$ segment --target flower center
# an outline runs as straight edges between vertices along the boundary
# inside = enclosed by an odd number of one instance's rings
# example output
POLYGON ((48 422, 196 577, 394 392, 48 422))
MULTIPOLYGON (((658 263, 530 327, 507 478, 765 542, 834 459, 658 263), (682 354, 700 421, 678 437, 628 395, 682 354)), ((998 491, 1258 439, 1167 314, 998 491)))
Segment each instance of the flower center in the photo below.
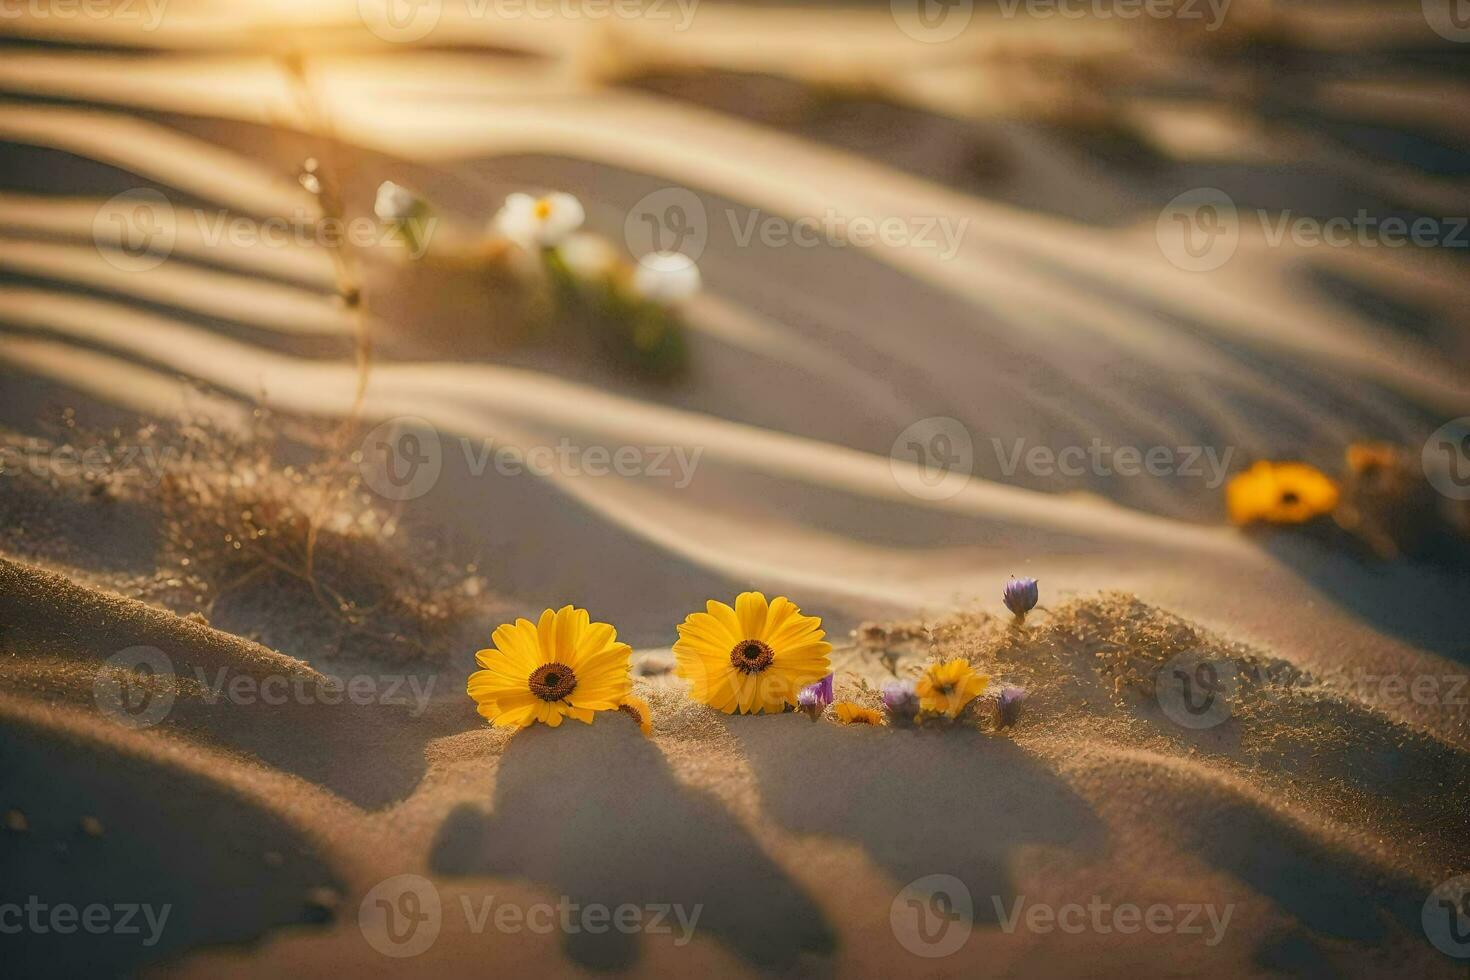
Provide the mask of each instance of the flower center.
POLYGON ((1293 491, 1286 491, 1281 494, 1280 500, 1283 505, 1296 505, 1300 500, 1299 495, 1293 491))
POLYGON ((773 660, 774 654, 770 646, 759 640, 747 639, 741 641, 734 646, 730 655, 730 662, 737 671, 748 674, 759 673, 769 667, 773 660))
POLYGON ((634 706, 630 704, 623 704, 619 706, 618 710, 632 717, 639 725, 643 725, 643 719, 638 709, 634 706))
POLYGON ((536 201, 534 205, 533 211, 536 218, 543 221, 550 217, 552 210, 552 206, 551 201, 545 198, 541 198, 536 201))
POLYGON ((538 667, 529 677, 529 689, 536 697, 549 702, 559 701, 570 695, 577 685, 575 674, 570 668, 560 663, 552 662, 538 667))

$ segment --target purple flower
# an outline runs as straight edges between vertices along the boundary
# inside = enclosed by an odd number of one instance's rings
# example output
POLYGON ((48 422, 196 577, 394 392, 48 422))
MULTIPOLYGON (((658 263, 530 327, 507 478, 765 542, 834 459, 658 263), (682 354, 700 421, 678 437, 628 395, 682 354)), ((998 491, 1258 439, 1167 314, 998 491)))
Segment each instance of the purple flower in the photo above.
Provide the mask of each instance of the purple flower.
POLYGON ((1027 613, 1036 606, 1039 600, 1038 580, 1029 577, 1019 578, 1012 577, 1008 582, 1003 593, 1004 604, 1015 616, 1017 622, 1023 622, 1027 613))
POLYGON ((829 674, 819 681, 805 687, 798 693, 797 703, 799 709, 806 713, 813 721, 834 701, 833 675, 829 674))
POLYGON ((1025 689, 1014 686, 1007 686, 1000 693, 997 700, 997 727, 1004 728, 1013 726, 1019 716, 1021 706, 1026 696, 1025 689))
POLYGON ((881 699, 892 723, 896 725, 911 724, 920 711, 920 702, 913 682, 909 680, 894 680, 884 683, 881 692, 881 699))

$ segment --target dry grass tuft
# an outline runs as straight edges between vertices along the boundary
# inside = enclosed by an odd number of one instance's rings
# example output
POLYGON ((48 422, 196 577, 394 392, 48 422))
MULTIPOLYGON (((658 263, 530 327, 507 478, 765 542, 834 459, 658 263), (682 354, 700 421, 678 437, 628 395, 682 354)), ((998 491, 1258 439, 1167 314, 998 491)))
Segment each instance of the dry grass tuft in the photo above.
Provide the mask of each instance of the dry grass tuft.
POLYGON ((163 471, 157 492, 162 518, 162 562, 187 604, 211 620, 233 620, 232 630, 309 659, 346 653, 377 659, 442 661, 461 625, 483 606, 485 582, 472 567, 455 566, 439 555, 437 546, 398 535, 398 518, 361 486, 358 473, 350 464, 316 458, 293 464, 278 461, 279 439, 268 414, 256 412, 256 431, 242 439, 203 424, 188 425, 173 434, 178 459, 163 471), (289 624, 288 636, 261 636, 249 624, 251 610, 269 606, 273 614, 258 621, 289 624), (294 614, 280 616, 282 605, 294 614))
POLYGON ((449 545, 421 532, 401 533, 397 514, 361 486, 358 472, 348 459, 283 439, 276 419, 259 411, 246 432, 234 433, 198 418, 177 426, 89 431, 67 413, 53 439, 0 433, 8 492, 1 507, 0 552, 57 566, 121 593, 190 616, 305 660, 339 656, 397 662, 439 662, 489 632, 489 618, 500 610, 476 564, 451 559, 449 545))

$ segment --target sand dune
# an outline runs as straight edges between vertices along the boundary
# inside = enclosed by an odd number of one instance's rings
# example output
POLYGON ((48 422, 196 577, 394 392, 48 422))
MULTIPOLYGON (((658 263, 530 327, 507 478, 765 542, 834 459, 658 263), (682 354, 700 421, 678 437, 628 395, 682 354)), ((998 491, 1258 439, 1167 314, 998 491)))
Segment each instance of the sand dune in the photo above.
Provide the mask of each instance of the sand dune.
POLYGON ((1430 889, 1470 868, 1461 803, 1470 789, 1470 714, 1452 690, 1466 668, 1464 567, 1369 560, 1318 534, 1246 534, 1225 526, 1220 480, 1258 456, 1302 458, 1337 473, 1347 443, 1377 438, 1411 447, 1470 404, 1458 256, 1275 244, 1249 219, 1229 263, 1205 275, 1175 266, 1154 234, 1160 207, 1187 187, 1227 186, 1247 217, 1258 204, 1454 214, 1470 199, 1463 169, 1421 147, 1464 128, 1441 107, 1463 93, 1417 8, 1262 10, 1229 38, 983 15, 954 44, 927 45, 895 29, 886 4, 846 13, 706 3, 686 33, 651 20, 485 18, 449 3, 428 42, 396 45, 365 30, 356 3, 177 4, 146 33, 113 19, 14 17, 0 73, 0 140, 21 164, 0 192, 0 803, 6 879, 50 902, 170 909, 155 935, 24 933, 14 955, 26 975, 463 975, 484 973, 672 975, 1455 975, 1420 922, 1430 889), (589 228, 622 247, 637 201, 673 185, 704 213, 703 292, 688 302, 688 376, 656 386, 609 366, 554 331, 517 346, 514 296, 463 306, 455 287, 486 271, 473 239, 510 190, 561 188, 582 198, 589 228), (889 669, 848 631, 873 619, 892 626, 897 671, 949 655, 1029 691, 1020 724, 1005 731, 909 731, 715 714, 658 669, 684 613, 751 586, 796 597, 838 643, 839 692, 870 703, 889 669), (634 686, 655 708, 651 740, 622 715, 511 735, 483 724, 463 684, 494 624, 570 600, 615 623, 648 671, 634 686), (445 225, 441 250, 417 265, 392 248, 262 238, 265 227, 370 218, 376 185, 390 178, 433 198, 445 225), (1005 462, 1007 447, 1093 444, 1231 451, 1211 477, 1040 474, 1005 462), (687 932, 504 931, 482 918, 488 903, 700 908, 687 932), (443 472, 421 497, 372 499, 369 432, 402 416, 430 426, 443 472), (907 884, 949 874, 974 898, 961 950, 922 960, 897 924, 907 884), (1165 664, 1192 650, 1242 672, 1228 718, 1201 730, 1180 726, 1157 688, 1165 664), (337 564, 311 546, 259 574, 228 564, 241 509, 311 514, 337 564), (1086 903, 1198 910, 1201 931, 1035 930, 1016 910, 1086 903), (490 448, 530 455, 561 443, 662 454, 667 470, 613 478, 562 468, 510 476, 485 467, 490 448), (965 479, 937 494, 903 434, 924 418, 945 418, 972 437, 965 479), (961 227, 952 249, 847 242, 843 229, 889 216, 961 227), (176 447, 201 430, 218 453, 89 474, 65 450, 176 447), (409 959, 382 953, 405 887, 437 906, 437 940, 409 959), (838 231, 810 250, 741 242, 750 220, 829 216, 838 231), (1012 573, 1040 577, 1044 602, 1024 631, 999 618, 998 590, 1012 573), (166 238, 136 250, 129 191, 166 193, 166 238), (1434 698, 1394 698, 1368 676, 1435 680, 1434 698), (211 488, 181 524, 174 480, 211 488), (1389 123, 1430 133, 1416 144, 1381 136, 1389 123), (1379 141, 1341 136, 1344 116, 1379 141), (1118 163, 1119 143, 1152 162, 1118 163), (1338 59, 1375 51, 1358 73, 1338 59))

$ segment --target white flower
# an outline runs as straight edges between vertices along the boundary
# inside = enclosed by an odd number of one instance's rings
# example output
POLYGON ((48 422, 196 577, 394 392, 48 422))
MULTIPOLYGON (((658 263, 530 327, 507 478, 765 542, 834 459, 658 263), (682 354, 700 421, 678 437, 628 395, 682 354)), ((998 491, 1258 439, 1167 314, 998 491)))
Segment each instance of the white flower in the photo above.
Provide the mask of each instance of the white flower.
POLYGON ((701 277, 698 267, 692 259, 680 253, 661 251, 643 256, 639 261, 634 277, 633 285, 636 292, 643 297, 654 302, 669 303, 688 297, 698 291, 701 285, 701 277))
POLYGON ((390 223, 406 221, 413 216, 423 203, 413 192, 390 181, 385 181, 379 186, 373 210, 379 220, 390 223))
POLYGON ((600 236, 584 232, 570 234, 558 247, 557 252, 572 274, 584 279, 597 279, 605 277, 615 269, 618 263, 618 253, 610 243, 600 236))
POLYGON ((585 217, 583 206, 574 195, 557 192, 537 199, 522 193, 510 194, 493 221, 493 228, 506 237, 527 248, 535 247, 548 248, 558 245, 583 224, 585 217))

